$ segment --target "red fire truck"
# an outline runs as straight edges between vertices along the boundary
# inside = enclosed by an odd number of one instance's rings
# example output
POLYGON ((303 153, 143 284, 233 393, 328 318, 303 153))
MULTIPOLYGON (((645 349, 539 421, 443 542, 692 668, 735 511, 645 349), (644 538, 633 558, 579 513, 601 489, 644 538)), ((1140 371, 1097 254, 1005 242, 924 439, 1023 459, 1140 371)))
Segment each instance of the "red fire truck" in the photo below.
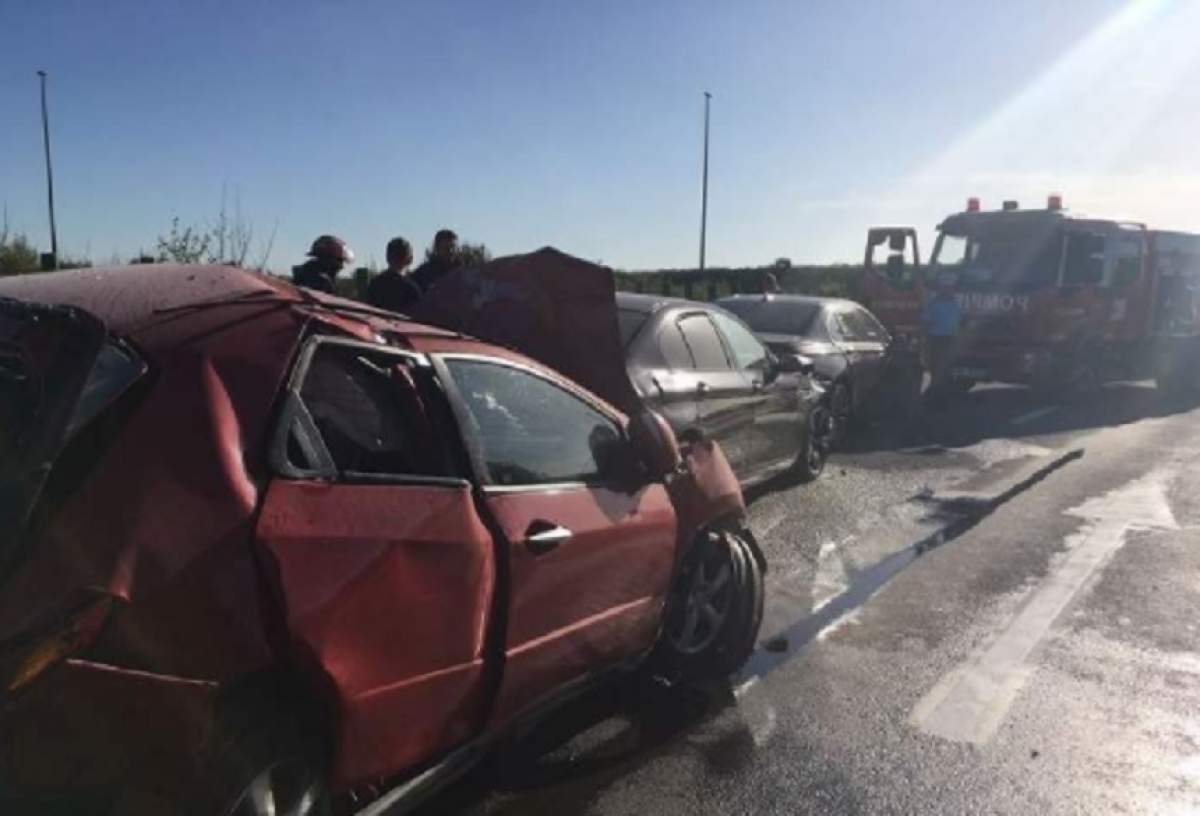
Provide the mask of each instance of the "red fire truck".
POLYGON ((1001 210, 983 211, 972 197, 965 211, 948 216, 940 225, 929 264, 921 267, 915 229, 882 226, 869 230, 862 290, 867 304, 897 335, 920 336, 924 304, 940 289, 951 292, 960 306, 961 320, 947 386, 964 391, 982 379, 1056 388, 1089 386, 1106 380, 1155 378, 1161 388, 1173 391, 1200 386, 1200 235, 1149 229, 1143 224, 1079 217, 1063 210, 1061 197, 1054 195, 1045 209, 1020 209, 1016 202, 1005 201, 1001 210))

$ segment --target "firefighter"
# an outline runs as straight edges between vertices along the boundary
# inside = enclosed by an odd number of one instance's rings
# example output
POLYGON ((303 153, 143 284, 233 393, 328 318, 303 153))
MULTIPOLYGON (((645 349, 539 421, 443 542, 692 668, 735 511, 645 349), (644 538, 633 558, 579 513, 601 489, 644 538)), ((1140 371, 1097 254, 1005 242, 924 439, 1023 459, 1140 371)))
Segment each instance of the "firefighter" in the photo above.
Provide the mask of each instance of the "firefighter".
POLYGON ((308 253, 309 260, 300 265, 293 267, 293 281, 296 285, 332 294, 335 293, 335 280, 340 271, 354 259, 354 255, 344 240, 332 235, 322 235, 314 241, 308 253))
POLYGON ((954 291, 957 280, 953 274, 942 274, 937 281, 937 287, 924 309, 923 324, 927 364, 931 376, 930 393, 939 397, 949 392, 952 377, 951 370, 956 350, 961 320, 961 308, 954 291))

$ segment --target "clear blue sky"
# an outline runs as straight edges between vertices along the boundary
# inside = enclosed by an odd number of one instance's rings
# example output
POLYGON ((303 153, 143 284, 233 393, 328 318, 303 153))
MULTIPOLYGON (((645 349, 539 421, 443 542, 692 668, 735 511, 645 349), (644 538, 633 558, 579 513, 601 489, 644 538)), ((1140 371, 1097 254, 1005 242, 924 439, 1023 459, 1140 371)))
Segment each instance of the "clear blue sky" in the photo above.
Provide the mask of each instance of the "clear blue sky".
POLYGON ((382 260, 384 241, 400 233, 422 248, 443 224, 501 254, 549 245, 624 268, 692 265, 697 255, 703 89, 714 93, 708 253, 712 265, 856 259, 868 221, 914 223, 926 230, 970 194, 1041 201, 1054 188, 1075 208, 1198 230, 1200 90, 1195 34, 1200 28, 1200 3, 1057 0, 859 2, 491 2, 75 2, 0 0, 5 46, 0 52, 0 192, 12 227, 47 245, 36 69, 49 71, 60 241, 65 252, 101 261, 151 248, 174 214, 193 224, 214 219, 224 185, 236 190, 260 241, 279 223, 271 267, 295 264, 313 236, 327 230, 346 237, 361 260, 382 260))

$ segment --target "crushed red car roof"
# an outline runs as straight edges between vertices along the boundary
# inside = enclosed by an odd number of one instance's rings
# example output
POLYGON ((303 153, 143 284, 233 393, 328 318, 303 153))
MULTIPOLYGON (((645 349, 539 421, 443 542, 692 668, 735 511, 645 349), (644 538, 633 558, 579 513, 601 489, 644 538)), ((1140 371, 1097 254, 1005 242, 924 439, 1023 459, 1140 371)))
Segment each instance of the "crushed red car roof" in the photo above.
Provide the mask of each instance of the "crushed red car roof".
POLYGON ((293 303, 299 306, 324 306, 354 314, 377 331, 387 330, 403 334, 429 334, 451 336, 451 332, 413 323, 397 315, 374 309, 353 301, 300 289, 285 279, 232 266, 212 265, 149 264, 79 269, 11 277, 0 279, 0 295, 25 301, 78 307, 102 320, 113 334, 132 336, 150 327, 171 322, 192 307, 239 308, 245 304, 293 303))
POLYGON ((221 299, 248 295, 256 291, 277 292, 280 298, 288 298, 290 285, 267 276, 228 266, 192 266, 152 264, 80 269, 12 277, 0 281, 0 294, 23 300, 78 306, 104 321, 111 331, 122 334, 132 332, 155 313, 216 298, 221 299))

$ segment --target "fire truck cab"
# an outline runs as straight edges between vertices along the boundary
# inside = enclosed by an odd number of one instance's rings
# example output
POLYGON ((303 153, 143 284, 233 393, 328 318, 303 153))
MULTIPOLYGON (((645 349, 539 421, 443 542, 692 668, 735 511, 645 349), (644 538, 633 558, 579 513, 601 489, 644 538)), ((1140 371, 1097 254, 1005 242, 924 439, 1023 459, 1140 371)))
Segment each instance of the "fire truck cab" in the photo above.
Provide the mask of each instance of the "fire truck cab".
MULTIPOLYGON (((1200 235, 1147 229, 1143 224, 1079 217, 1064 212, 1059 196, 1051 196, 1046 210, 1020 210, 1015 202, 1005 202, 1001 210, 983 212, 973 198, 965 211, 948 216, 940 225, 928 265, 918 270, 908 298, 921 304, 947 290, 957 299, 961 316, 949 376, 959 391, 983 379, 1056 388, 1094 384, 1107 380, 1155 377, 1161 386, 1173 389, 1200 384, 1200 235)), ((868 240, 866 290, 879 290, 886 275, 872 264, 871 242, 880 240, 874 230, 868 240)), ((910 304, 902 323, 910 326, 915 304, 910 304)), ((882 309, 885 323, 892 314, 882 309)))

